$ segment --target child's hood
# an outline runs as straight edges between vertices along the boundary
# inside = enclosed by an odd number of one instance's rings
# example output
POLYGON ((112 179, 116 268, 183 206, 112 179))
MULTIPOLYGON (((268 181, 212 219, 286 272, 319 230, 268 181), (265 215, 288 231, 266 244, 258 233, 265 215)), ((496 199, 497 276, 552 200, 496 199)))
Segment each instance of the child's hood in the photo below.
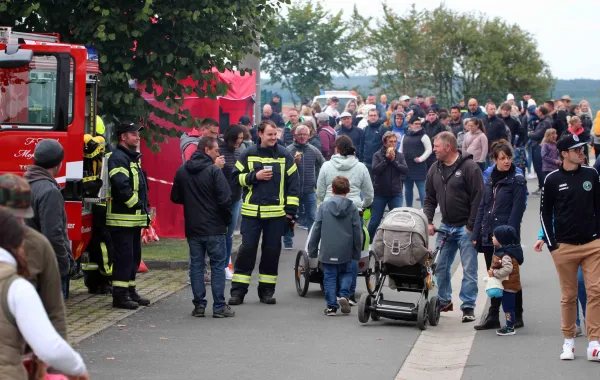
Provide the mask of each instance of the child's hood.
POLYGON ((522 248, 520 244, 511 244, 500 247, 502 248, 497 248, 493 254, 501 258, 505 255, 507 255, 515 259, 519 265, 522 265, 524 261, 524 256, 522 248))
POLYGON ((335 217, 340 218, 344 218, 349 215, 352 210, 354 206, 353 202, 347 198, 338 196, 334 196, 324 203, 324 206, 326 206, 326 210, 332 213, 335 217))

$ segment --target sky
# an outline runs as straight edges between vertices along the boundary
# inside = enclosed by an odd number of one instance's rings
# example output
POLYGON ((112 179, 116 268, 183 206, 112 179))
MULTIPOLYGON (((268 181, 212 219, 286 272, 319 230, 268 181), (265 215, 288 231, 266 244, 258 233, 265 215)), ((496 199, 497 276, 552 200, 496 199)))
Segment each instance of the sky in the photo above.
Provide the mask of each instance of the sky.
MULTIPOLYGON (((600 79, 600 47, 596 39, 600 38, 600 0, 559 1, 555 0, 490 1, 486 0, 444 0, 445 5, 454 11, 483 13, 491 17, 499 17, 510 23, 516 24, 533 35, 544 60, 548 63, 554 77, 561 79, 574 79, 579 78, 600 79)), ((360 13, 365 16, 381 17, 383 0, 323 0, 322 4, 326 8, 336 12, 342 9, 349 15, 355 2, 360 13)), ((386 3, 397 12, 408 8, 415 2, 417 9, 432 9, 440 5, 441 0, 387 0, 386 3)))

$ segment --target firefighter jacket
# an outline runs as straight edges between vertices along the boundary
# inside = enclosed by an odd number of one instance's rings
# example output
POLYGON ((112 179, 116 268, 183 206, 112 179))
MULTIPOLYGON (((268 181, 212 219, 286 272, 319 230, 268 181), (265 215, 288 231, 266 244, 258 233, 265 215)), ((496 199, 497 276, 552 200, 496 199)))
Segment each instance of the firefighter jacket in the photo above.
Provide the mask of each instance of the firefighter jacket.
POLYGON ((241 214, 246 217, 251 217, 263 219, 282 217, 287 214, 295 216, 299 202, 299 192, 297 167, 290 153, 282 146, 278 144, 274 147, 261 147, 259 139, 257 144, 250 147, 242 152, 232 172, 232 178, 237 180, 243 189, 241 214), (273 172, 273 177, 268 181, 258 180, 255 173, 264 168, 270 166, 273 172))
POLYGON ((113 227, 147 227, 149 223, 148 202, 148 188, 145 176, 141 169, 141 165, 139 161, 142 155, 139 153, 131 151, 121 145, 117 145, 116 149, 111 153, 108 154, 108 174, 110 181, 107 206, 106 225, 113 227))

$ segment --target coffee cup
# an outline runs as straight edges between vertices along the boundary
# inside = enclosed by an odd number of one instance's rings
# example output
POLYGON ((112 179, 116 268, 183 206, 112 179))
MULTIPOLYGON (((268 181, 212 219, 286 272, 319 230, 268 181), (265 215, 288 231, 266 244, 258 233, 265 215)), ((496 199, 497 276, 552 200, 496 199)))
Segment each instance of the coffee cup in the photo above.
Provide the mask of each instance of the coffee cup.
POLYGON ((263 168, 265 169, 263 170, 271 171, 272 173, 273 167, 274 166, 267 165, 266 164, 263 168))

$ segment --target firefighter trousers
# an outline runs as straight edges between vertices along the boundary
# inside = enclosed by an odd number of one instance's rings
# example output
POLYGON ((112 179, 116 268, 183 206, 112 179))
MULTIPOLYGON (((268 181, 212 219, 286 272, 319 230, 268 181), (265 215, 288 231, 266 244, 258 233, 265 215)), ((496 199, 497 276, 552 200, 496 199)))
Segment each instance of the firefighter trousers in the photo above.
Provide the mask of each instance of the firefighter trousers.
POLYGON ((129 288, 135 288, 136 284, 135 282, 136 276, 141 260, 141 228, 137 227, 131 228, 115 227, 110 229, 111 238, 114 246, 113 269, 112 276, 113 296, 122 296, 129 295, 129 288))
POLYGON ((260 239, 262 234, 262 238, 261 255, 259 269, 259 277, 258 294, 260 298, 266 293, 274 293, 277 278, 280 252, 281 254, 281 239, 287 226, 287 218, 283 217, 266 219, 243 217, 240 231, 242 236, 242 240, 234 266, 234 273, 232 281, 231 292, 231 296, 243 296, 248 292, 248 288, 250 284, 251 275, 256 263, 256 258, 260 239))

